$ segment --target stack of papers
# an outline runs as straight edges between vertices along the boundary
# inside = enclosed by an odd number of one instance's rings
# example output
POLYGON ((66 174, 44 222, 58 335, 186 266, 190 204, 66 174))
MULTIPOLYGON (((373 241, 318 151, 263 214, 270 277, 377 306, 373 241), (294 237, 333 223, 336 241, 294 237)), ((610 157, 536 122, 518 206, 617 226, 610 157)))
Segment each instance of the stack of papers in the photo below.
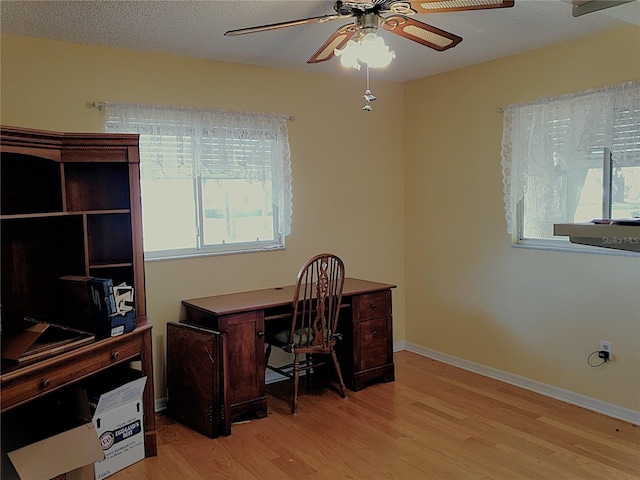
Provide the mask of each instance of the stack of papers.
POLYGON ((129 286, 125 283, 123 283, 114 287, 114 294, 116 310, 116 314, 122 315, 134 309, 134 291, 133 287, 129 286))

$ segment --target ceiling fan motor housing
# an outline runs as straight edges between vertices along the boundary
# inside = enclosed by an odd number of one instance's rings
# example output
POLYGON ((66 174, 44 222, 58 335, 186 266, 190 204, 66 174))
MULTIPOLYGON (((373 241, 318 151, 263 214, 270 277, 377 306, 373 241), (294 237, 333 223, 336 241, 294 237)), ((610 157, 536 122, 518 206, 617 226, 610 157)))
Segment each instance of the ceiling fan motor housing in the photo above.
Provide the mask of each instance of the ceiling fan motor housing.
POLYGON ((369 31, 376 31, 379 23, 379 18, 377 14, 373 13, 368 13, 356 17, 357 30, 362 30, 366 32, 369 31))
MULTIPOLYGON (((392 4, 396 3, 399 0, 384 0, 362 1, 357 1, 339 0, 335 2, 334 8, 336 12, 342 15, 354 15, 358 16, 365 13, 369 13, 373 11, 390 10, 392 4)), ((406 2, 398 2, 402 3, 406 2)))

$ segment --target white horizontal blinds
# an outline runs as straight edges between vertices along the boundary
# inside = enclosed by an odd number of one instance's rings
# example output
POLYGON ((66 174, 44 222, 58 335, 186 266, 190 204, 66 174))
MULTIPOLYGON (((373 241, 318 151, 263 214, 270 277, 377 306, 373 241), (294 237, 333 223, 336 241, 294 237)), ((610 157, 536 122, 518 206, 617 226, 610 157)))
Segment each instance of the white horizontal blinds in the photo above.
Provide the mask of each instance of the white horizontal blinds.
POLYGON ((151 105, 105 103, 105 127, 107 132, 140 133, 141 175, 143 179, 156 178, 174 179, 182 178, 241 179, 251 182, 272 182, 274 206, 278 213, 278 233, 287 236, 290 232, 292 209, 291 170, 286 116, 275 114, 251 113, 151 105))
POLYGON ((567 222, 577 201, 572 195, 577 194, 586 174, 586 168, 601 166, 603 148, 609 147, 617 164, 637 165, 640 146, 640 82, 630 82, 623 84, 585 92, 544 99, 531 103, 508 106, 504 112, 502 148, 502 163, 506 221, 509 234, 515 230, 517 204, 527 196, 525 215, 534 235, 539 234, 541 238, 552 237, 552 222, 567 222))
POLYGON ((196 155, 194 142, 195 136, 195 128, 191 123, 180 118, 175 109, 169 108, 164 111, 159 107, 122 104, 105 104, 105 128, 107 132, 126 133, 140 133, 141 173, 142 178, 191 178, 194 174, 194 163, 196 155))
POLYGON ((226 178, 245 179, 250 182, 257 181, 263 182, 271 180, 275 154, 273 133, 260 130, 254 130, 243 128, 221 128, 214 131, 205 131, 201 143, 201 175, 205 178, 226 178))
POLYGON ((192 178, 195 174, 194 161, 195 151, 194 141, 193 137, 162 135, 141 135, 140 140, 141 160, 140 166, 141 170, 141 177, 147 179, 158 179, 162 178, 167 179, 192 178))
POLYGON ((640 165, 640 100, 636 99, 638 104, 625 107, 619 107, 615 109, 614 122, 612 128, 612 139, 610 143, 614 158, 615 163, 622 165, 629 166, 640 165))

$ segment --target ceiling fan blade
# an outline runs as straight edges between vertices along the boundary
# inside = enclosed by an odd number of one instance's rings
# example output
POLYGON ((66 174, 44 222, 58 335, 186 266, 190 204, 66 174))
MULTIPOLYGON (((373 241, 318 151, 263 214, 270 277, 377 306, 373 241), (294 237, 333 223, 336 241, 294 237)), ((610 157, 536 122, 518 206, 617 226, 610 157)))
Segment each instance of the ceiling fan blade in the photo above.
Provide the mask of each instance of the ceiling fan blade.
POLYGON ((392 4, 390 9, 395 13, 409 15, 413 13, 421 14, 426 13, 447 12, 471 10, 512 7, 514 4, 514 0, 412 0, 408 1, 399 1, 392 4), (409 9, 406 4, 411 4, 409 9))
POLYGON ((332 34, 325 42, 309 59, 306 63, 319 63, 331 59, 334 55, 334 50, 337 48, 343 48, 346 44, 356 33, 354 24, 348 24, 341 27, 332 34))
POLYGON ((572 16, 577 17, 590 13, 601 10, 631 2, 632 0, 609 0, 605 1, 599 0, 572 0, 572 16))
POLYGON ((277 23, 239 29, 227 31, 224 35, 227 36, 234 36, 252 33, 274 30, 294 26, 316 23, 322 23, 333 20, 351 17, 351 15, 330 14, 332 15, 327 15, 296 20, 277 23))
POLYGON ((462 38, 454 34, 445 31, 424 23, 402 15, 391 15, 383 19, 382 26, 384 29, 408 39, 439 51, 443 51, 453 47, 462 41, 462 38))

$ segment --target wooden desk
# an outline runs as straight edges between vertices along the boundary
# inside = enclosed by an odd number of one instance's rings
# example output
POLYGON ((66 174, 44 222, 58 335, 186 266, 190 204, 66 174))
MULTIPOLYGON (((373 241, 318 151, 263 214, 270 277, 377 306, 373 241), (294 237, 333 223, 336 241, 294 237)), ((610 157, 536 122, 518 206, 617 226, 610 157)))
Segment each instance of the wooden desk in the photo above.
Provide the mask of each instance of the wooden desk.
MULTIPOLYGON (((227 335, 228 357, 228 395, 231 419, 250 412, 260 418, 267 416, 267 404, 265 387, 264 328, 279 322, 290 323, 294 285, 281 287, 185 300, 182 303, 181 322, 223 332, 227 335)), ((353 390, 359 390, 374 381, 394 381, 392 327, 392 305, 391 290, 395 285, 374 282, 347 277, 343 288, 342 311, 339 325, 344 337, 336 348, 346 385, 353 390)))

